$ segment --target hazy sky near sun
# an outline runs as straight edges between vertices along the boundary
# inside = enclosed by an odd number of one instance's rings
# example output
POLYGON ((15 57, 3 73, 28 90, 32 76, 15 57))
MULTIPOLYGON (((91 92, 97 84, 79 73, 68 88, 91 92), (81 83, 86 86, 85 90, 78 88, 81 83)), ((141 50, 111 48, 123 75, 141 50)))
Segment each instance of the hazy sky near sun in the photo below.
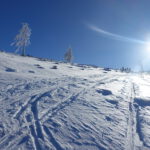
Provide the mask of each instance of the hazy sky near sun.
POLYGON ((0 49, 12 52, 16 50, 12 47, 10 45, 14 37, 18 32, 21 27, 21 22, 28 22, 32 30, 31 44, 27 49, 27 53, 39 57, 45 57, 58 60, 62 60, 65 52, 69 45, 72 45, 74 56, 74 61, 78 63, 87 64, 93 64, 105 67, 109 67, 118 68, 122 66, 136 68, 141 62, 144 64, 144 68, 150 69, 150 48, 148 52, 148 46, 150 46, 147 42, 150 41, 150 0, 1 0, 0 5, 0 18, 1 22, 0 27, 0 49))

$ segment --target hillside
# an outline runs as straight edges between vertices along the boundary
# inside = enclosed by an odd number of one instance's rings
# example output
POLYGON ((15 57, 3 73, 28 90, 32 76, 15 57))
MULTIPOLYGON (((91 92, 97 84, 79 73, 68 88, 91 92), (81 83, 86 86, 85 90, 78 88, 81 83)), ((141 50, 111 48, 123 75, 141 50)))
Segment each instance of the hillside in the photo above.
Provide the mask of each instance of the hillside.
POLYGON ((118 71, 83 65, 71 65, 66 63, 43 60, 37 58, 27 57, 23 57, 11 54, 0 52, 0 150, 85 150, 150 150, 150 144, 150 76, 146 74, 142 76, 134 73, 122 73, 118 71))

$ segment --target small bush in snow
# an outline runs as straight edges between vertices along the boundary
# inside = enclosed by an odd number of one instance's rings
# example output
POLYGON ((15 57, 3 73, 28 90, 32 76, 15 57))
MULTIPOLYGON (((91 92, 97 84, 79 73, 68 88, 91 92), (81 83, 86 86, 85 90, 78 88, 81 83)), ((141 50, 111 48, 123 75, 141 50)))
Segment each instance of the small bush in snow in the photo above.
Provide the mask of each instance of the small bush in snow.
POLYGON ((109 68, 104 68, 103 70, 107 71, 111 71, 111 69, 109 68))
POLYGON ((57 69, 57 66, 53 66, 52 69, 57 69))
POLYGON ((27 72, 32 73, 36 73, 34 71, 30 70, 27 72))
POLYGON ((123 67, 119 70, 122 72, 130 73, 131 72, 131 68, 127 68, 123 67))
POLYGON ((16 70, 12 68, 6 68, 6 72, 16 72, 16 70))

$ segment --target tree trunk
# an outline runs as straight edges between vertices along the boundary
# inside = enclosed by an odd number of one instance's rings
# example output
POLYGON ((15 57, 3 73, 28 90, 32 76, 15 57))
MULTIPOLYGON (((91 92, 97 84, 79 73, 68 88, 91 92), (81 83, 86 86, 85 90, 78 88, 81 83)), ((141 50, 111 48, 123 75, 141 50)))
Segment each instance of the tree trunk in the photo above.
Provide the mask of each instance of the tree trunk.
POLYGON ((25 56, 25 46, 23 46, 22 52, 22 56, 25 56))

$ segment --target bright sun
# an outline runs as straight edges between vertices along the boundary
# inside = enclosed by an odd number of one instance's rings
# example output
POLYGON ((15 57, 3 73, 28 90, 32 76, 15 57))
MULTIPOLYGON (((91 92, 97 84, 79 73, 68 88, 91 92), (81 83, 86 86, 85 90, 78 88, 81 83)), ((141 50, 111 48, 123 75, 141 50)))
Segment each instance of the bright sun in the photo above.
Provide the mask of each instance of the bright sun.
POLYGON ((149 53, 150 51, 150 43, 149 41, 146 45, 146 49, 149 53))

